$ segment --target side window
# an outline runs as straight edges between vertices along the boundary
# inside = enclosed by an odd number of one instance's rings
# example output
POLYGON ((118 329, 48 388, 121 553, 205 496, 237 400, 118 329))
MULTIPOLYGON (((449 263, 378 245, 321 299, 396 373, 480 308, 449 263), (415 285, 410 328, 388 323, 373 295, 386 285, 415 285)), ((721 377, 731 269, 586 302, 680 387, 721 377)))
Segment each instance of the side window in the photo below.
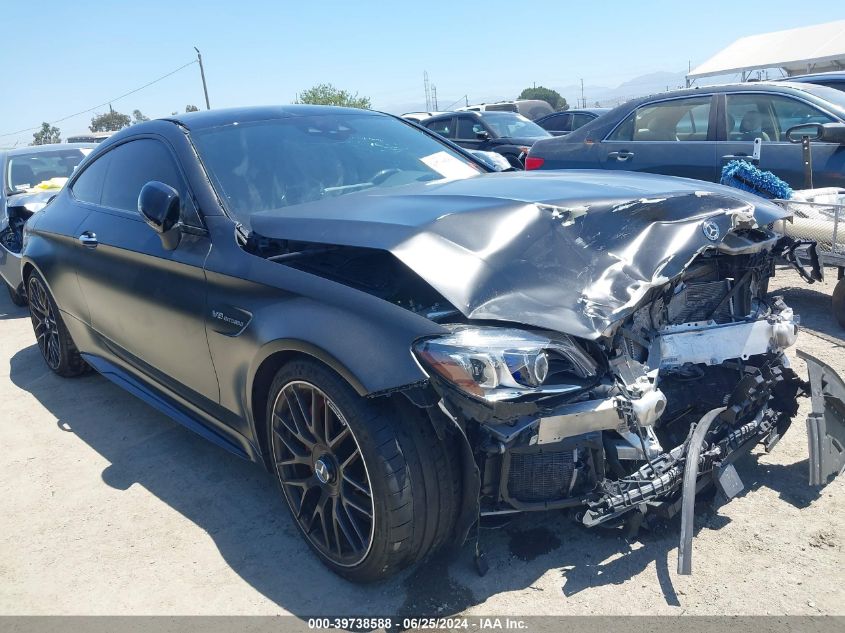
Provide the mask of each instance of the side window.
POLYGON ((564 114, 558 114, 550 117, 545 121, 543 123, 542 127, 549 131, 570 131, 570 125, 573 115, 568 113, 564 114))
POLYGON ((187 199, 187 189, 168 150, 161 142, 151 139, 141 139, 125 143, 108 153, 112 156, 108 174, 103 187, 101 205, 136 213, 138 197, 142 188, 147 182, 155 180, 171 186, 179 192, 184 210, 187 199))
POLYGON ((87 166, 73 184, 71 189, 74 196, 79 200, 85 202, 99 205, 100 203, 104 180, 106 175, 111 158, 112 152, 108 152, 87 166))
POLYGON ((711 103, 711 96, 685 99, 678 99, 642 106, 630 115, 611 135, 607 140, 628 141, 707 141, 711 103))
POLYGON ((572 128, 573 131, 581 127, 595 118, 589 114, 581 113, 576 113, 572 115, 573 120, 572 124, 572 128))
POLYGON ((453 118, 447 118, 432 122, 426 125, 428 129, 440 135, 450 139, 455 138, 454 133, 454 128, 452 124, 453 118))
POLYGON ((457 117, 457 125, 456 138, 464 140, 478 140, 477 134, 485 131, 484 126, 473 117, 457 117))
POLYGON ((726 140, 731 141, 752 141, 758 137, 765 141, 777 141, 779 136, 773 114, 770 96, 763 94, 727 94, 726 99, 726 140))
POLYGON ((777 125, 775 130, 779 140, 786 141, 786 131, 793 126, 809 123, 822 123, 834 122, 834 119, 816 108, 802 101, 782 96, 772 96, 771 100, 777 125))

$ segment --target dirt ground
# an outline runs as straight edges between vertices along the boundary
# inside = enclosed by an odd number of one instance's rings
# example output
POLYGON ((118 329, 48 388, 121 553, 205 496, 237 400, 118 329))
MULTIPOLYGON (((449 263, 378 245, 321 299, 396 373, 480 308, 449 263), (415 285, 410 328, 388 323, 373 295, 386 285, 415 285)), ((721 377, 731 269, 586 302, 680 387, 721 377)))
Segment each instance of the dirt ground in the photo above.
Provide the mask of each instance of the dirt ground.
MULTIPOLYGON (((629 544, 618 531, 581 529, 560 513, 532 514, 481 535, 491 566, 485 578, 475 573, 469 544, 378 585, 354 586, 329 573, 305 547, 268 474, 197 437, 96 374, 67 381, 50 374, 36 349, 27 312, 12 305, 2 291, 0 299, 0 448, 0 614, 257 614, 334 615, 411 613, 416 615, 653 614, 845 614, 844 536, 845 476, 820 491, 809 488, 804 420, 809 406, 805 400, 793 427, 771 456, 757 452, 738 465, 746 490, 730 503, 698 516, 691 578, 676 575, 678 522, 629 544)), ((809 288, 791 271, 780 271, 774 287, 801 316, 804 328, 797 345, 845 373, 844 332, 830 316, 830 295, 835 279, 809 288)), ((791 354, 800 373, 804 365, 791 354)))

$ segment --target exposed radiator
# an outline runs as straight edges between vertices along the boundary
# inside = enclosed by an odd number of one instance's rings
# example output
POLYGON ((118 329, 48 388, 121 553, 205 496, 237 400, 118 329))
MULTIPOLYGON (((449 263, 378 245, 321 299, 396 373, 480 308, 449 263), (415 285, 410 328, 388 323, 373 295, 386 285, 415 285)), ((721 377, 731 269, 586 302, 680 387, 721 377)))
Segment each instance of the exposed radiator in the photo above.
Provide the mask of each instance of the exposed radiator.
POLYGON ((542 451, 538 450, 534 452, 511 452, 508 479, 508 494, 516 500, 527 503, 559 500, 569 497, 575 471, 576 450, 542 451))
POLYGON ((713 312, 725 296, 731 291, 731 280, 721 280, 721 281, 693 283, 688 284, 677 294, 673 297, 668 307, 669 323, 676 324, 700 321, 711 319, 719 323, 727 323, 732 321, 731 301, 725 302, 715 314, 713 312))

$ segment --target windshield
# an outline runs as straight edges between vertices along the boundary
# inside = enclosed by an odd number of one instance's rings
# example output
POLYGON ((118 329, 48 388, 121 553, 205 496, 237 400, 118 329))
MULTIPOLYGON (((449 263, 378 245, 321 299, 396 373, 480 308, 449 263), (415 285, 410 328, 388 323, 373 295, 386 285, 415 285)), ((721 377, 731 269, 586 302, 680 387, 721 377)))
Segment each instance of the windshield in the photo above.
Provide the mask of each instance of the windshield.
POLYGON ((547 131, 520 114, 505 112, 485 112, 481 114, 484 121, 493 131, 497 137, 511 138, 528 137, 547 137, 551 136, 547 131))
POLYGON ((374 188, 387 188, 415 182, 469 178, 483 173, 483 168, 421 131, 392 117, 365 113, 357 114, 341 113, 305 117, 299 116, 248 123, 238 123, 194 132, 192 136, 199 155, 232 215, 247 226, 249 215, 255 212, 288 207, 374 188))
POLYGON ((799 88, 825 101, 832 109, 836 110, 840 117, 845 118, 845 92, 826 86, 809 83, 802 83, 799 88))
POLYGON ((16 154, 9 157, 7 168, 7 177, 8 189, 13 192, 20 192, 35 188, 46 189, 61 188, 77 166, 91 150, 86 148, 75 148, 51 151, 43 151, 26 154, 16 154))

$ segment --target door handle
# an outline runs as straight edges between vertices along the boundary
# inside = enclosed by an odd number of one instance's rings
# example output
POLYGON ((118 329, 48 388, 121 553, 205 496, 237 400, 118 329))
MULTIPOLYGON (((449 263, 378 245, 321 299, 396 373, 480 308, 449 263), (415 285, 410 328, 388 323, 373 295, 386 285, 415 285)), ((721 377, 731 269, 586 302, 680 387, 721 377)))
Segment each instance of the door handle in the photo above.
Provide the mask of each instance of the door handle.
POLYGON ((623 162, 628 160, 634 156, 634 153, 626 150, 619 151, 615 151, 608 153, 607 158, 610 159, 615 159, 618 161, 623 162))
POLYGON ((723 155, 721 158, 722 163, 727 163, 735 160, 746 161, 752 164, 758 164, 759 160, 752 156, 744 153, 738 152, 739 153, 728 155, 723 155))
POLYGON ((85 231, 78 237, 78 241, 84 246, 92 249, 97 247, 99 242, 95 233, 89 231, 85 231))

